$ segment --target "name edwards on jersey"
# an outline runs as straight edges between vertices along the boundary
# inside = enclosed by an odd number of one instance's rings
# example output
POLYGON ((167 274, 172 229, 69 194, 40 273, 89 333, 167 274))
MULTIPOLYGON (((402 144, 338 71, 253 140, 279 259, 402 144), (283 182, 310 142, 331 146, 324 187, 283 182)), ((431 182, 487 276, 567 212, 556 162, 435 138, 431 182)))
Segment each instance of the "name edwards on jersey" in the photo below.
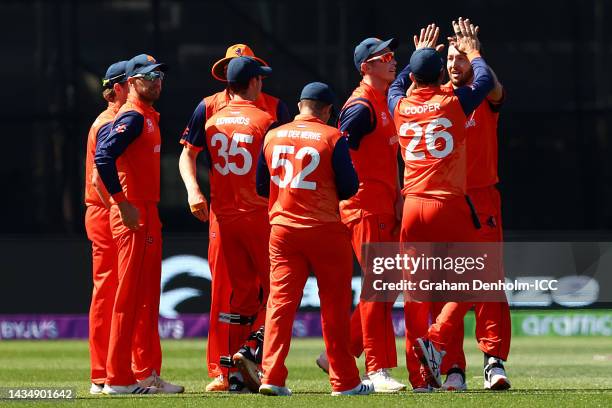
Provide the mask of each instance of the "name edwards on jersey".
MULTIPOLYGON (((248 126, 250 123, 250 117, 238 116, 236 117, 221 117, 217 118, 215 124, 216 126, 225 125, 243 125, 248 126)), ((234 112, 229 112, 232 113, 234 112)))

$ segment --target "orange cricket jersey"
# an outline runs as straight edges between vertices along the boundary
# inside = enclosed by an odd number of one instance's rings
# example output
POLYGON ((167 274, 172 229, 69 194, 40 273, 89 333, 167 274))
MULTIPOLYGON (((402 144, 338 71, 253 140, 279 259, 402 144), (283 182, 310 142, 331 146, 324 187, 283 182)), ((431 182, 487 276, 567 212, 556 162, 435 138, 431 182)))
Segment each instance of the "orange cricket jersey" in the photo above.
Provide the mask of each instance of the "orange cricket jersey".
POLYGON ((297 115, 294 121, 272 130, 266 135, 263 152, 271 176, 269 206, 270 224, 290 226, 296 228, 307 228, 340 221, 339 202, 332 163, 332 156, 336 143, 342 136, 338 129, 326 125, 316 117, 309 115, 297 115))
POLYGON ((271 115, 265 112, 250 101, 237 101, 231 100, 226 108, 219 111, 210 118, 205 124, 206 143, 211 159, 210 179, 211 193, 211 209, 220 221, 237 218, 246 213, 267 208, 268 200, 257 195, 256 188, 256 164, 266 132, 274 121, 271 115))
POLYGON ((151 106, 143 103, 135 97, 130 96, 127 101, 118 112, 116 117, 127 111, 135 111, 141 114, 144 118, 142 133, 138 136, 116 160, 117 171, 123 192, 129 201, 148 201, 159 202, 160 196, 160 164, 161 138, 159 126, 159 113, 151 106))
POLYGON ((490 103, 485 99, 467 120, 466 125, 467 139, 466 137, 467 155, 467 189, 487 187, 498 183, 498 146, 497 133, 499 113, 493 110, 490 103))
POLYGON ((389 111, 385 95, 362 81, 344 105, 343 110, 357 103, 369 106, 363 99, 369 101, 374 110, 372 113, 375 124, 375 129, 361 140, 359 150, 350 149, 350 155, 359 178, 359 191, 348 200, 341 201, 340 206, 343 221, 348 222, 362 214, 395 214, 395 203, 397 199, 398 183, 397 152, 398 148, 396 127, 389 111))
POLYGON ((86 151, 85 174, 85 204, 89 206, 90 205, 104 206, 92 183, 92 174, 95 166, 94 159, 97 141, 97 136, 100 129, 107 124, 112 123, 120 107, 113 103, 109 103, 107 107, 96 119, 93 123, 89 131, 88 135, 86 151))
POLYGON ((416 88, 409 97, 402 98, 395 109, 394 120, 398 131, 400 148, 405 164, 403 195, 429 196, 442 199, 466 194, 466 132, 465 128, 466 116, 459 101, 452 88, 446 87, 416 88))

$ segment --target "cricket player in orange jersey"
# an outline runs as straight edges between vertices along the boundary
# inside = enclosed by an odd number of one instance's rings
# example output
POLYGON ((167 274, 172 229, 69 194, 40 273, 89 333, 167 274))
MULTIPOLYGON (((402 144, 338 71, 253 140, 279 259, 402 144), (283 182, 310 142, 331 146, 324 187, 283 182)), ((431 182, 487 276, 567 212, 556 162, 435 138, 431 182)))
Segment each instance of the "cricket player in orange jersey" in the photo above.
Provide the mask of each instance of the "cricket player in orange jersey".
MULTIPOLYGON (((483 242, 502 242, 501 200, 496 185, 498 181, 497 164, 498 159, 497 144, 497 125, 499 114, 504 98, 504 89, 491 70, 496 85, 487 97, 469 117, 466 125, 467 139, 467 191, 477 212, 481 227, 478 231, 483 242)), ((511 339, 511 322, 508 302, 481 302, 475 304, 476 334, 479 347, 484 352, 484 385, 485 389, 502 390, 510 388, 510 383, 507 377, 503 363, 508 357, 511 339)), ((468 388, 465 379, 466 360, 463 351, 463 325, 458 325, 453 336, 454 340, 448 345, 441 371, 448 376, 441 388, 447 390, 464 390, 468 388)), ((471 84, 474 76, 473 70, 465 54, 457 50, 456 46, 449 44, 446 67, 451 81, 446 85, 455 88, 471 84)))
POLYGON ((152 56, 141 54, 129 60, 126 66, 129 88, 128 99, 118 112, 108 136, 98 140, 95 157, 95 163, 102 182, 114 201, 110 211, 111 230, 118 250, 118 284, 110 327, 110 340, 106 367, 107 375, 102 393, 108 394, 182 393, 185 388, 166 382, 159 377, 162 359, 158 327, 161 268, 161 223, 158 216, 157 205, 160 194, 160 163, 161 137, 159 129, 159 115, 152 106, 160 96, 165 65, 157 63, 152 56))
POLYGON ((114 119, 119 109, 126 101, 128 92, 127 79, 125 71, 127 61, 121 61, 113 64, 108 68, 102 81, 104 98, 108 103, 107 107, 94 121, 89 131, 87 142, 85 174, 85 203, 87 208, 85 216, 85 226, 88 238, 92 243, 93 289, 89 315, 89 341, 91 372, 90 394, 101 394, 106 376, 106 365, 112 313, 118 281, 117 268, 117 249, 112 236, 109 219, 110 213, 110 203, 108 194, 97 180, 97 171, 94 165, 94 158, 97 140, 108 135, 114 119))
MULTIPOLYGON (((197 106, 179 141, 184 147, 179 159, 179 169, 188 193, 188 201, 193 214, 204 223, 209 219, 209 238, 208 257, 212 278, 212 290, 207 348, 207 356, 208 376, 215 379, 206 386, 206 391, 240 391, 244 387, 237 377, 233 379, 231 388, 228 379, 228 371, 233 365, 233 359, 229 352, 229 326, 236 323, 230 320, 229 303, 232 292, 226 263, 220 251, 218 223, 214 213, 208 211, 208 205, 198 185, 196 174, 196 160, 204 145, 204 126, 207 120, 218 111, 226 107, 232 96, 230 89, 226 89, 204 98, 197 106)), ((212 68, 212 74, 215 79, 227 83, 226 73, 228 64, 231 59, 242 56, 252 57, 264 65, 268 65, 265 61, 255 56, 250 47, 244 44, 234 44, 227 49, 225 57, 216 62, 212 68)), ((276 123, 283 124, 290 120, 286 105, 277 98, 265 93, 261 92, 254 104, 272 116, 276 123)))
POLYGON ((230 387, 233 378, 253 392, 257 392, 260 384, 257 365, 260 361, 261 347, 255 339, 259 336, 259 344, 263 343, 262 332, 257 337, 256 333, 263 326, 265 319, 265 307, 269 290, 269 262, 267 254, 267 244, 269 237, 269 223, 267 217, 267 200, 257 195, 255 187, 255 164, 265 135, 274 122, 273 118, 254 103, 261 93, 263 78, 271 73, 272 69, 249 57, 237 57, 229 62, 227 70, 228 84, 232 97, 227 106, 212 116, 205 124, 205 151, 209 158, 210 167, 211 209, 217 220, 220 251, 226 263, 231 289, 229 308, 229 351, 239 371, 235 376, 230 375, 230 387), (252 344, 244 345, 251 338, 252 344))
MULTIPOLYGON (((474 80, 471 85, 452 89, 440 86, 444 75, 443 63, 440 54, 434 49, 440 30, 433 24, 422 30, 420 37, 415 36, 416 51, 411 56, 410 63, 398 76, 390 88, 388 100, 399 133, 401 150, 405 163, 404 185, 403 192, 405 200, 400 242, 479 242, 477 227, 472 216, 466 196, 466 135, 465 124, 467 119, 486 97, 493 87, 493 79, 486 64, 480 55, 477 30, 470 21, 461 19, 452 24, 457 37, 455 47, 467 55, 474 70, 474 80), (414 82, 412 92, 406 96, 410 81, 414 82)), ((415 391, 428 391, 441 386, 439 366, 442 354, 437 350, 446 348, 452 337, 453 329, 460 325, 471 303, 446 302, 434 324, 428 325, 429 303, 405 302, 407 361, 410 381, 415 391)))
POLYGON ((300 112, 294 121, 270 131, 266 136, 257 171, 257 189, 262 196, 269 196, 269 217, 272 227, 269 244, 270 258, 270 294, 265 325, 266 336, 262 363, 264 374, 259 393, 274 396, 288 396, 292 393, 285 385, 288 372, 284 363, 289 351, 294 320, 308 275, 312 271, 317 279, 321 304, 321 316, 323 335, 329 360, 329 376, 333 395, 364 395, 374 391, 370 380, 361 381, 355 360, 349 348, 349 321, 351 305, 352 254, 349 232, 340 220, 339 200, 351 197, 358 190, 358 179, 350 159, 347 142, 338 130, 325 124, 329 119, 335 98, 329 87, 322 83, 312 83, 305 86, 301 93, 299 106, 300 112))
MULTIPOLYGON (((401 215, 401 197, 399 190, 397 159, 397 133, 386 102, 388 86, 395 79, 396 65, 394 50, 397 46, 395 38, 385 41, 375 38, 366 38, 354 50, 354 63, 363 79, 343 106, 339 119, 339 128, 347 136, 352 160, 360 180, 359 190, 353 197, 340 203, 342 220, 351 232, 352 246, 359 262, 363 263, 362 244, 374 242, 397 242, 401 215)), ((356 357, 365 352, 366 374, 373 383, 376 392, 396 392, 407 388, 390 376, 389 370, 398 365, 392 321, 392 302, 373 302, 361 300, 351 318, 351 350, 356 357)), ((323 352, 316 363, 327 372, 327 359, 323 352)))

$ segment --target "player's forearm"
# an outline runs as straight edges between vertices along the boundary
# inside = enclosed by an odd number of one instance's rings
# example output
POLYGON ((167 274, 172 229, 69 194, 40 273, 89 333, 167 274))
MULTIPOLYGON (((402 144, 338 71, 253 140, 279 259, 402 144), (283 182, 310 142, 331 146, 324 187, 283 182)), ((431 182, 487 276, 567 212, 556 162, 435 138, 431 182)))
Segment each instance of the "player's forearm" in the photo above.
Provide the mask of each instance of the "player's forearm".
POLYGON ((112 196, 117 194, 122 193, 122 188, 119 179, 115 159, 110 157, 97 155, 95 160, 96 168, 102 181, 104 187, 108 193, 112 196))
POLYGON ((456 89, 455 93, 459 99, 464 112, 466 116, 471 114, 480 104, 485 99, 487 95, 494 87, 493 78, 486 63, 479 54, 476 52, 468 55, 474 72, 474 80, 471 86, 464 86, 456 89))
POLYGON ((92 184, 102 202, 107 209, 110 208, 110 195, 106 190, 102 182, 98 173, 97 169, 94 168, 92 175, 92 184))
POLYGON ((192 151, 188 148, 183 148, 179 160, 179 171, 184 184, 189 195, 201 194, 197 179, 196 157, 197 153, 192 151))
POLYGON ((259 196, 263 197, 268 198, 270 194, 270 173, 264 156, 263 149, 259 156, 256 172, 256 190, 259 196))
POLYGON ((410 65, 407 65, 398 75, 394 81, 389 88, 387 100, 389 111, 393 117, 394 113, 394 110, 398 103, 402 98, 406 96, 406 92, 409 87, 411 83, 409 75, 411 71, 410 65))

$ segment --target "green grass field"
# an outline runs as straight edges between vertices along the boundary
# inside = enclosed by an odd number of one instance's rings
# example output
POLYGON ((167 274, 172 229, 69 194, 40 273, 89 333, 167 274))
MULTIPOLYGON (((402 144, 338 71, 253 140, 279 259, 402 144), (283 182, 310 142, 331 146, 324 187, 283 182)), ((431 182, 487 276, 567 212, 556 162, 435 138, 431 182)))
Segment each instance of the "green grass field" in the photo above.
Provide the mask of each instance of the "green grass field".
MULTIPOLYGON (((137 407, 187 406, 226 407, 241 406, 266 407, 270 406, 313 407, 333 405, 338 407, 413 406, 425 404, 492 407, 509 406, 523 407, 527 406, 562 407, 597 406, 612 407, 612 340, 608 338, 570 338, 548 337, 532 338, 522 337, 514 339, 510 359, 507 368, 513 387, 511 391, 493 393, 482 390, 482 356, 471 339, 466 339, 466 350, 469 366, 467 376, 470 391, 459 393, 414 394, 409 391, 393 395, 374 395, 363 397, 331 397, 329 384, 325 376, 314 364, 314 360, 322 348, 322 339, 295 339, 288 361, 289 377, 287 384, 295 394, 290 398, 274 398, 252 395, 204 394, 203 389, 208 380, 205 369, 205 340, 164 341, 163 345, 164 353, 164 378, 185 385, 186 394, 167 396, 159 395, 138 397, 126 396, 114 397, 89 395, 88 369, 89 365, 87 343, 83 341, 0 341, 0 387, 74 387, 77 391, 78 400, 64 403, 70 405, 104 407, 108 406, 137 407)), ((405 381, 407 377, 401 342, 397 342, 400 367, 394 370, 394 376, 405 381)), ((40 402, 11 402, 0 400, 0 406, 55 405, 58 401, 40 402)))

